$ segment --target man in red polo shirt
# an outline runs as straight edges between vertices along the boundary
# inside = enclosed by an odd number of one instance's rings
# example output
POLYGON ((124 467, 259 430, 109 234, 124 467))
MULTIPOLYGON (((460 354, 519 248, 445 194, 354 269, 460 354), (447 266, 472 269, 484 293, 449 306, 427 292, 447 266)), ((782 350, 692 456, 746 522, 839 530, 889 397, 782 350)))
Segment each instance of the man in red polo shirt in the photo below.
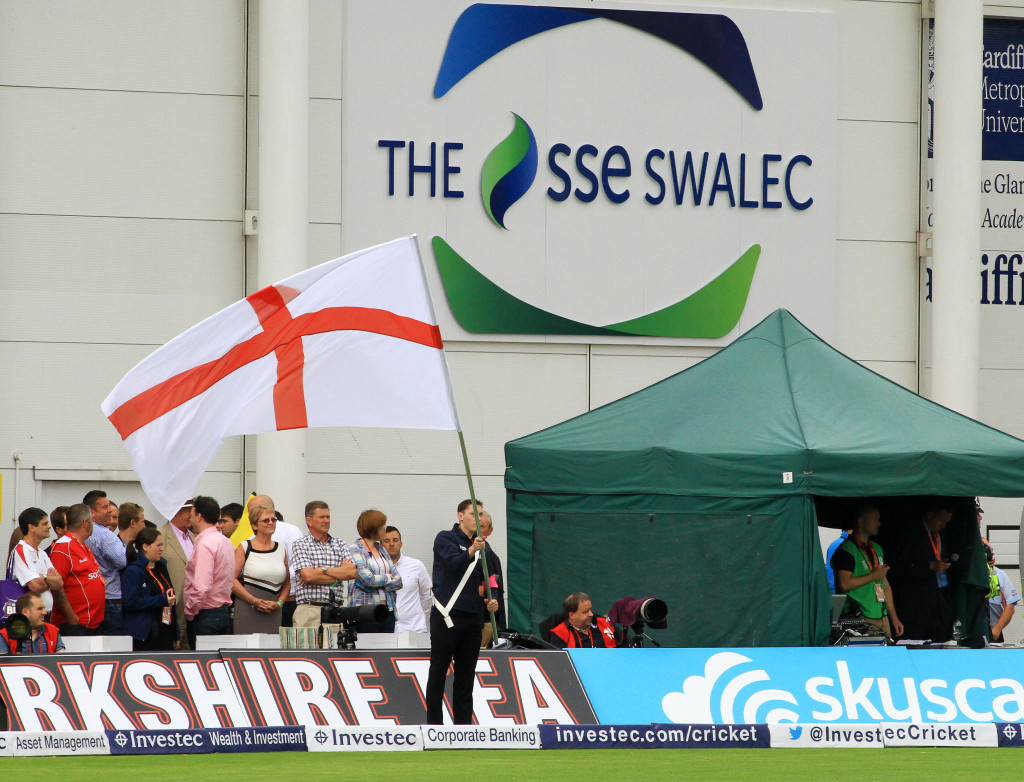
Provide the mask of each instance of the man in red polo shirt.
POLYGON ((65 616, 59 606, 55 606, 51 618, 64 636, 99 634, 97 630, 104 617, 105 603, 105 581, 93 553, 84 543, 92 533, 93 523, 91 509, 85 504, 72 505, 67 514, 66 534, 51 546, 50 555, 51 562, 63 579, 65 592, 73 614, 65 616))

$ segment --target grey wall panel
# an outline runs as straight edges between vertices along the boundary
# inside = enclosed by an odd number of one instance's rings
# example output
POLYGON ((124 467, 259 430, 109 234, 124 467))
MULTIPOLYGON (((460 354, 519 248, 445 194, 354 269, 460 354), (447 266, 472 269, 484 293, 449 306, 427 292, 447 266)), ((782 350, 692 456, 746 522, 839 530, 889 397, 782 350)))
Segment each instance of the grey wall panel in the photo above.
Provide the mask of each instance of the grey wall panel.
POLYGON ((916 243, 910 242, 840 241, 838 245, 837 268, 837 340, 834 346, 856 360, 915 362, 918 350, 917 327, 918 270, 916 243))
POLYGON ((342 96, 341 83, 342 58, 341 54, 343 3, 338 0, 310 0, 310 95, 314 98, 340 99, 342 96))
POLYGON ((982 369, 979 380, 978 419, 988 424, 1019 438, 1024 438, 1024 406, 1020 405, 1022 377, 1019 371, 1012 370, 982 369))
POLYGON ((311 100, 310 105, 310 137, 309 206, 311 223, 341 223, 341 100, 311 100))
MULTIPOLYGON (((314 99, 310 101, 310 160, 309 177, 310 221, 314 223, 339 224, 341 220, 341 102, 337 100, 314 99)), ((259 177, 258 172, 258 97, 250 97, 248 101, 247 130, 247 141, 245 195, 246 208, 258 210, 259 177)))
POLYGON ((918 202, 919 128, 917 123, 840 121, 838 125, 838 239, 906 242, 915 240, 919 219, 918 202))
POLYGON ((242 208, 243 140, 243 101, 238 97, 1 87, 0 92, 0 125, 5 129, 0 139, 0 212, 219 220, 240 220, 242 208))
MULTIPOLYGON (((341 99, 341 85, 341 32, 344 0, 310 0, 309 6, 310 26, 310 97, 316 98, 341 99)), ((259 95, 259 0, 250 0, 249 5, 249 74, 250 94, 259 95)))
MULTIPOLYGON (((1024 370, 1024 313, 1020 306, 989 305, 980 307, 981 315, 981 327, 980 364, 983 369, 1000 370, 1024 370)), ((1024 281, 1017 279, 1015 294, 1019 302, 1021 295, 1020 288, 1024 281)), ((1004 280, 1003 285, 1003 301, 1006 296, 1006 284, 1004 280)))
POLYGON ((685 355, 671 356, 654 356, 641 353, 633 355, 602 355, 595 351, 592 357, 591 368, 591 409, 599 407, 638 391, 697 364, 701 361, 702 357, 685 355))
MULTIPOLYGON (((81 502, 86 493, 94 489, 99 489, 107 492, 109 498, 118 504, 129 501, 141 505, 145 510, 145 518, 161 525, 166 519, 154 509, 137 481, 92 481, 86 480, 74 481, 40 481, 39 506, 48 512, 61 505, 68 505, 81 502)), ((239 473, 207 472, 195 493, 214 497, 221 504, 238 501, 240 482, 239 473)))
POLYGON ((309 233, 309 262, 311 266, 326 262, 339 257, 343 254, 341 247, 341 228, 339 224, 322 223, 310 224, 309 233))
POLYGON ((839 79, 838 110, 840 118, 918 123, 920 98, 921 17, 919 4, 907 2, 869 3, 857 1, 830 3, 838 16, 839 48, 839 79))
POLYGON ((0 3, 0 82, 6 85, 134 91, 241 95, 244 78, 244 0, 162 0, 158 2, 140 2, 136 0, 48 0, 44 2, 4 0, 0 3))
POLYGON ((69 341, 160 345, 241 297, 243 260, 240 222, 195 221, 20 215, 0 215, 0 339, 15 341, 69 341))
POLYGON ((916 365, 912 362, 893 362, 864 360, 859 363, 876 373, 916 393, 917 377, 916 365))
MULTIPOLYGON (((152 350, 149 346, 115 345, 79 343, 0 343, 0 366, 17 367, 17 371, 0 373, 0 398, 3 402, 4 425, 0 430, 0 464, 6 465, 11 453, 18 449, 24 453, 23 466, 43 468, 83 468, 130 469, 127 453, 119 436, 100 409, 101 402, 129 369, 152 350)), ((238 470, 240 438, 231 438, 219 451, 210 466, 211 470, 238 470)))

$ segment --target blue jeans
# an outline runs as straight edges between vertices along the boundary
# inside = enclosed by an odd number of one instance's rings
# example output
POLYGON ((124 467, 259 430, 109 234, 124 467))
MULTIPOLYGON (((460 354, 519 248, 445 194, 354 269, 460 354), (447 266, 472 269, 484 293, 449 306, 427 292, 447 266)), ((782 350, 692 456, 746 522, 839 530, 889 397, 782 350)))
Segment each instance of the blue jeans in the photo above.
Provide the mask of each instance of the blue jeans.
POLYGON ((215 608, 203 609, 197 612, 193 619, 187 621, 187 634, 190 648, 196 650, 196 635, 227 635, 232 634, 232 624, 229 604, 215 608))
POLYGON ((123 609, 121 601, 106 600, 105 605, 104 619, 100 624, 98 628, 98 635, 115 636, 123 635, 123 609))

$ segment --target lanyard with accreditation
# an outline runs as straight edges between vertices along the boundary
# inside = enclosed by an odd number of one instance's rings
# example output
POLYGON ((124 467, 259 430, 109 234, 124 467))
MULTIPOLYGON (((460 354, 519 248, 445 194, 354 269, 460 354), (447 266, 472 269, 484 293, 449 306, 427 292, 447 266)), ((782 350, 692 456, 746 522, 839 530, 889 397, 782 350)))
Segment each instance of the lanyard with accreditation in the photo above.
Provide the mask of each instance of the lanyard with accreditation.
MULTIPOLYGON (((864 555, 867 561, 868 567, 872 570, 876 569, 880 564, 875 552, 874 548, 870 541, 862 544, 860 540, 855 536, 851 536, 854 542, 864 555)), ((885 599, 884 594, 884 588, 881 581, 873 581, 876 600, 880 603, 884 603, 885 599)))

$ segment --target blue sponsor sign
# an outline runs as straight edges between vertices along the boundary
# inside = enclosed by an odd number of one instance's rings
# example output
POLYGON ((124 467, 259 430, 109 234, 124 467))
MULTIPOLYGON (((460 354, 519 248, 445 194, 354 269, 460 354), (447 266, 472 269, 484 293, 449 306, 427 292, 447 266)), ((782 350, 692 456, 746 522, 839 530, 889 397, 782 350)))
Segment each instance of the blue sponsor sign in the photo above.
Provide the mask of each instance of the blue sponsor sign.
POLYGON ((1006 723, 996 723, 996 731, 999 747, 1024 747, 1024 725, 1020 724, 1006 723))
POLYGON ((208 730, 209 740, 213 753, 295 751, 306 751, 305 728, 301 726, 278 727, 221 728, 208 730))
POLYGON ((197 729, 137 730, 106 730, 106 734, 111 754, 121 755, 140 754, 181 754, 292 751, 306 751, 305 728, 301 726, 283 726, 279 727, 253 727, 197 729))
POLYGON ((162 754, 204 754, 213 752, 208 729, 169 729, 165 730, 106 730, 111 755, 162 754))
POLYGON ((594 748, 628 748, 647 749, 672 748, 770 748, 770 737, 767 725, 712 725, 636 724, 632 725, 540 725, 541 745, 543 749, 594 748))
POLYGON ((996 649, 909 650, 902 647, 875 648, 815 648, 579 650, 568 651, 601 724, 648 724, 653 723, 702 724, 932 722, 945 723, 1024 722, 1024 686, 1018 672, 1024 668, 1024 650, 996 649), (622 681, 630 681, 629 697, 623 697, 622 681))

